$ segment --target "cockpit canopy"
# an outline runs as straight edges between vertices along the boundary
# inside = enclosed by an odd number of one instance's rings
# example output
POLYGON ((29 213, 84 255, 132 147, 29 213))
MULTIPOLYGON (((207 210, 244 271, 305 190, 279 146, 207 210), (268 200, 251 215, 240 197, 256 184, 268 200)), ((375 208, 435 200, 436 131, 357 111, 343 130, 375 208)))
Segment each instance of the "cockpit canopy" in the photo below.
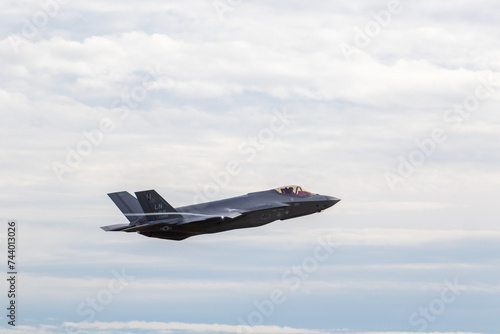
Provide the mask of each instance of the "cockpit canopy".
POLYGON ((280 194, 293 195, 303 197, 312 195, 314 194, 306 190, 299 186, 292 185, 290 186, 286 186, 274 189, 280 194))

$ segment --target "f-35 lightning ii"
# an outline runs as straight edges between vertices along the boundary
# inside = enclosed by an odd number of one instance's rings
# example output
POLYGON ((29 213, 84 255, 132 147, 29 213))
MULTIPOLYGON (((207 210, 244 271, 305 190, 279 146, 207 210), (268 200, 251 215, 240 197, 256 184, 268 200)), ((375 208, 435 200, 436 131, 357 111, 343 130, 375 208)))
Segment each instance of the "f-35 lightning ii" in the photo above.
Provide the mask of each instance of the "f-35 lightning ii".
POLYGON ((148 237, 175 240, 182 240, 195 235, 221 232, 236 229, 261 226, 277 220, 284 220, 320 212, 338 203, 340 199, 334 197, 310 193, 299 186, 286 186, 275 189, 250 193, 246 195, 215 201, 175 208, 168 203, 154 190, 135 192, 136 197, 125 191, 107 194, 131 223, 106 226, 100 227, 106 231, 137 232, 148 237))

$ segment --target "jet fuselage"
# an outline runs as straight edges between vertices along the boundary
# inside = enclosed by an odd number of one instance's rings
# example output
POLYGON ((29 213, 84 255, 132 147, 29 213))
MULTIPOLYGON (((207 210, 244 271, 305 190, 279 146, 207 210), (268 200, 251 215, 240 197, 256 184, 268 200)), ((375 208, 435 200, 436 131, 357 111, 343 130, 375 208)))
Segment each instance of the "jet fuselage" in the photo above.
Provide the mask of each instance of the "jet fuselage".
POLYGON ((149 237, 176 240, 182 240, 194 235, 223 232, 229 230, 262 226, 277 220, 284 220, 307 215, 325 210, 340 201, 338 198, 310 193, 297 186, 291 186, 270 190, 250 193, 246 195, 204 203, 174 208, 169 205, 163 198, 153 190, 136 193, 142 212, 138 212, 138 205, 133 203, 134 197, 124 192, 109 194, 112 199, 126 216, 136 216, 129 219, 131 224, 125 225, 102 227, 108 231, 116 231, 137 232, 149 237), (128 203, 128 208, 124 210, 119 204, 128 203), (125 210, 134 212, 129 214, 125 210))

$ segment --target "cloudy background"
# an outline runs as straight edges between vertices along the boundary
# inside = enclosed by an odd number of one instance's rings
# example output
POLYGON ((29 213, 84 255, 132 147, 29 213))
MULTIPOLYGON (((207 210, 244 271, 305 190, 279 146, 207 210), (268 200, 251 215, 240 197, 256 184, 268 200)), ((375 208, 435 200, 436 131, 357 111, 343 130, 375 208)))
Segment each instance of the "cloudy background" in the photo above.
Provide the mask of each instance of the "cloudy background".
MULTIPOLYGON (((495 1, 287 1, 283 3, 256 0, 142 1, 5 1, 1 2, 0 18, 1 188, 2 236, 8 219, 18 219, 19 306, 16 330, 2 320, 0 331, 7 333, 285 333, 444 332, 499 333, 500 289, 499 253, 500 119, 500 36, 498 32, 500 5, 495 1), (105 194, 116 191, 155 189, 175 207, 296 183, 311 191, 341 198, 340 204, 323 213, 253 229, 194 237, 181 242, 151 239, 135 234, 105 233, 98 227, 127 221, 105 194), (237 173, 227 174, 228 162, 239 165, 237 173), (281 291, 280 303, 269 303, 275 291, 281 291)), ((2 284, 3 308, 7 305, 5 279, 2 284)))

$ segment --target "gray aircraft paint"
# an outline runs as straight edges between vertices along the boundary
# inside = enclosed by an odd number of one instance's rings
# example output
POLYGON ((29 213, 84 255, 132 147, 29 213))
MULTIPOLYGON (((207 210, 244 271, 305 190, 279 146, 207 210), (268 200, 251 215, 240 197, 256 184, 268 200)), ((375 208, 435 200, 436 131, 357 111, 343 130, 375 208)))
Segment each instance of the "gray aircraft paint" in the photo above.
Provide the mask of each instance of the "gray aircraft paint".
POLYGON ((221 232, 236 229, 255 227, 265 225, 277 220, 285 220, 320 212, 338 203, 340 199, 330 196, 315 194, 305 191, 300 186, 289 186, 265 191, 255 192, 241 196, 199 204, 175 208, 168 203, 154 190, 136 192, 136 198, 125 191, 107 194, 127 218, 131 224, 121 224, 100 227, 106 231, 137 232, 148 237, 175 240, 182 240, 195 235, 221 232))

